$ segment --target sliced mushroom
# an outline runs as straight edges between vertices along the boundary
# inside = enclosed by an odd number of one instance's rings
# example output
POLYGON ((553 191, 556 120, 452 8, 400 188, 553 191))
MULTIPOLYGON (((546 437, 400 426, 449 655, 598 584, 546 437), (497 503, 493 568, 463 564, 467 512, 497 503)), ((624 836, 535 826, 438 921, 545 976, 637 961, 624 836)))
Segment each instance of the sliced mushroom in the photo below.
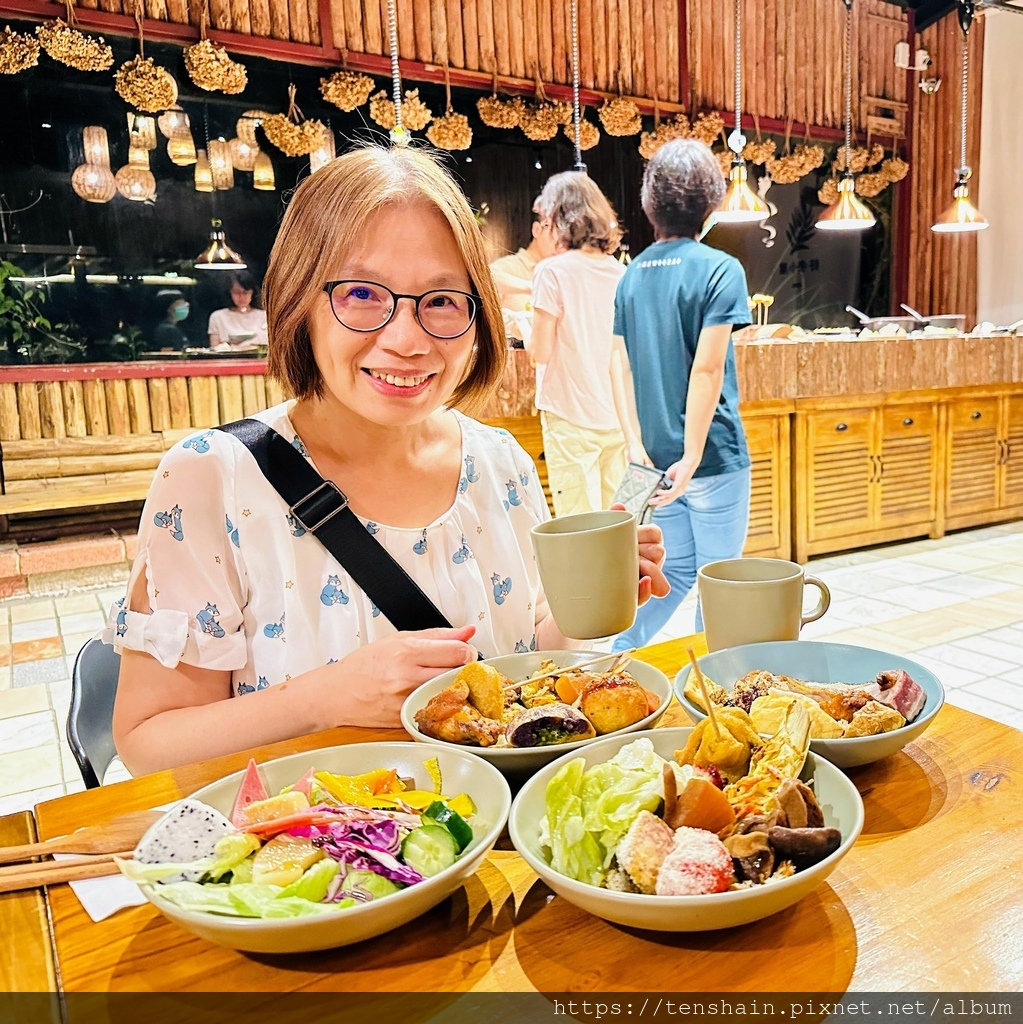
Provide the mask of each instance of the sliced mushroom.
POLYGON ((724 844, 733 859, 733 864, 737 878, 760 884, 770 876, 774 869, 775 857, 767 836, 764 832, 755 831, 744 834, 731 836, 724 840, 724 844))
POLYGON ((803 869, 821 861, 835 851, 841 844, 841 834, 838 829, 828 827, 822 828, 786 828, 777 825, 768 832, 768 840, 778 860, 790 860, 797 869, 803 869))

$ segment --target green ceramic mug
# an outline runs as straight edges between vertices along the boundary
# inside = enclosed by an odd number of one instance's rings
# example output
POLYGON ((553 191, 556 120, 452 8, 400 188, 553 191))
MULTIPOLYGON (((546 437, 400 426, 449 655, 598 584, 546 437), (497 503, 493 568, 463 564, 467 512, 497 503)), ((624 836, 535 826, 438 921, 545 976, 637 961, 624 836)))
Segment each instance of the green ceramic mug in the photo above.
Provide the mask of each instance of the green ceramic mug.
POLYGON ((530 533, 546 598, 556 624, 565 636, 576 639, 595 639, 614 635, 627 629, 633 624, 637 609, 639 564, 636 515, 623 511, 597 511, 558 518, 534 527, 530 533))

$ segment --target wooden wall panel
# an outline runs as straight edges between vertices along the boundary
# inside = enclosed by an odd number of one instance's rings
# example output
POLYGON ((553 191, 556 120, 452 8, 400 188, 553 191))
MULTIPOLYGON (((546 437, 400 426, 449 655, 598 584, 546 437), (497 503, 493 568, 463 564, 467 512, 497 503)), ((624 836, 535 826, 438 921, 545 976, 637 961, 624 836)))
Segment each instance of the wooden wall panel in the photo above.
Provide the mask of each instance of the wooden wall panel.
MULTIPOLYGON (((744 111, 783 122, 788 119, 834 128, 842 126, 844 114, 843 49, 845 8, 839 0, 742 0, 744 52, 744 111)), ((867 97, 890 100, 902 110, 906 100, 906 76, 894 67, 894 47, 907 33, 905 13, 883 0, 865 0, 854 7, 853 115, 857 128, 866 129, 867 97)), ((688 0, 688 58, 695 107, 724 110, 734 107, 734 0, 688 0)), ((657 39, 667 37, 658 23, 657 39)), ((677 80, 677 56, 674 63, 677 80)))
MULTIPOLYGON (((939 313, 964 313, 972 326, 977 310, 977 240, 975 234, 936 234, 929 229, 937 216, 950 204, 959 158, 960 79, 962 36, 955 19, 950 17, 921 33, 919 44, 929 50, 934 62, 934 71, 944 80, 938 93, 917 98, 914 109, 913 154, 914 171, 909 247, 908 303, 927 315, 939 313)), ((982 62, 985 19, 975 20, 970 39, 971 80, 968 125, 968 158, 976 179, 983 170, 979 167, 980 149, 982 62)))

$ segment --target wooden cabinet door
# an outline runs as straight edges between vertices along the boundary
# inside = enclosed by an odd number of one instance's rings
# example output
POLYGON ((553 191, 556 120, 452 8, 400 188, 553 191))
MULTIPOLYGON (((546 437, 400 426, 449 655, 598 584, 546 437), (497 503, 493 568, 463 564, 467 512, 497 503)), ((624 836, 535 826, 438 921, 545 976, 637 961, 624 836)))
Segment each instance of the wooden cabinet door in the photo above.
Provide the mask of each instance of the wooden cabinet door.
POLYGON ((743 420, 752 466, 751 502, 745 554, 788 559, 791 555, 789 528, 789 414, 779 414, 751 416, 743 420))
POLYGON ((829 538, 846 538, 869 532, 875 528, 874 489, 872 481, 878 470, 874 449, 875 415, 872 409, 852 408, 832 411, 810 412, 806 414, 807 436, 807 485, 808 539, 811 544, 829 538))
POLYGON ((938 485, 937 404, 932 402, 887 406, 881 412, 881 421, 878 527, 884 528, 933 522, 937 515, 938 503, 938 485))
POLYGON ((997 509, 1001 459, 1005 448, 999 444, 1000 400, 996 397, 969 399, 957 399, 949 403, 946 453, 946 517, 950 519, 960 516, 993 512, 997 509))
POLYGON ((1023 506, 1023 395, 1008 395, 1003 400, 1003 421, 1001 435, 1002 459, 999 502, 1000 508, 1007 509, 1023 506))

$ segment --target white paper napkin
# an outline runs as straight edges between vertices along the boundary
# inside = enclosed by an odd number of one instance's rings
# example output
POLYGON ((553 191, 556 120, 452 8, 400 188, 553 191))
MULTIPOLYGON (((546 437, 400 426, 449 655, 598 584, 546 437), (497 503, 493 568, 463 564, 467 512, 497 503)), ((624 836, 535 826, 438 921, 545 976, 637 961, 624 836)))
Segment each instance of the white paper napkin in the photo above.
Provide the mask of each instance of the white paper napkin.
MULTIPOLYGON (((70 887, 94 923, 101 921, 123 908, 142 905, 147 902, 138 885, 119 873, 92 879, 69 882, 70 887)), ((160 811, 165 811, 176 805, 176 801, 153 809, 160 811)), ((58 855, 53 858, 61 861, 71 855, 58 855)))

